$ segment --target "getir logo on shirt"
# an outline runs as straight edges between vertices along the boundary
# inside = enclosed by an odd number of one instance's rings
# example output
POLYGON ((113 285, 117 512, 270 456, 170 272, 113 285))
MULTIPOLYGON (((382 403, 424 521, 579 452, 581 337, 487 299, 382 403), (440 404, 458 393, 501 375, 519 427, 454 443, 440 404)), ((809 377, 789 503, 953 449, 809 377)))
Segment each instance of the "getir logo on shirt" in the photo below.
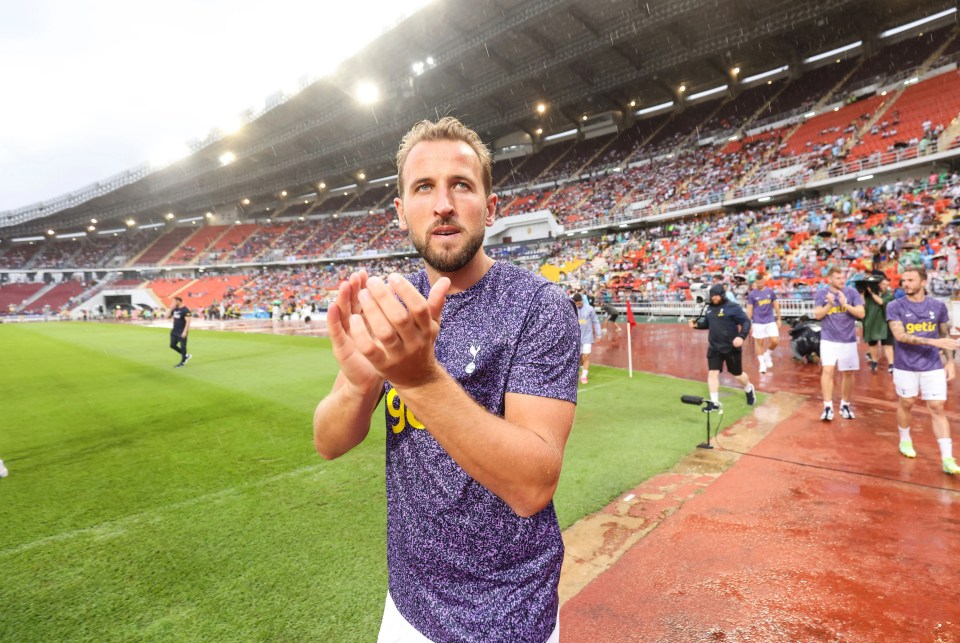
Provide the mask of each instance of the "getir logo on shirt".
POLYGON ((905 329, 908 334, 914 334, 922 332, 932 332, 937 330, 937 324, 929 321, 923 321, 925 322, 912 323, 908 323, 905 325, 905 329))

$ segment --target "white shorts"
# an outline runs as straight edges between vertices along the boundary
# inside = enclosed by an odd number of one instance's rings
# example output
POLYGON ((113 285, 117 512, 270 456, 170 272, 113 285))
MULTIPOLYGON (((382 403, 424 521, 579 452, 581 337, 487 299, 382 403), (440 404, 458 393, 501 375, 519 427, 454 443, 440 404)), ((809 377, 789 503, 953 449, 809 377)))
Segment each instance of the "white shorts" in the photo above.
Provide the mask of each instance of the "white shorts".
POLYGON ((904 398, 915 398, 919 393, 922 400, 947 400, 947 383, 945 370, 941 368, 936 370, 919 372, 894 369, 893 376, 894 385, 898 396, 904 398))
POLYGON ((751 325, 751 334, 756 339, 775 337, 779 337, 779 329, 775 321, 768 323, 756 323, 751 325))
POLYGON ((836 366, 839 371, 855 371, 860 369, 859 355, 856 342, 837 342, 826 340, 821 340, 820 345, 820 361, 823 366, 836 366))
POLYGON ((591 354, 592 350, 592 343, 584 343, 586 344, 581 344, 581 354, 587 355, 591 354))
MULTIPOLYGON (((388 591, 386 599, 384 614, 378 636, 377 643, 432 643, 430 639, 424 636, 409 623, 398 610, 388 591)), ((554 630, 546 643, 559 643, 560 639, 559 613, 554 630)))

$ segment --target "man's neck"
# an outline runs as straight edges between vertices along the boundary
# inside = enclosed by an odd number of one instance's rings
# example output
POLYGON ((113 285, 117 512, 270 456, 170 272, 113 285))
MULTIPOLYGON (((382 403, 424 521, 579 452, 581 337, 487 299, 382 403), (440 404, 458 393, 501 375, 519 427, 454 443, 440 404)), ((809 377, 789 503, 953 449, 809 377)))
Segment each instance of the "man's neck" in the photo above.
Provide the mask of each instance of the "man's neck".
POLYGON ((907 299, 912 302, 917 303, 922 303, 925 299, 925 292, 922 290, 918 292, 910 295, 907 295, 907 299))

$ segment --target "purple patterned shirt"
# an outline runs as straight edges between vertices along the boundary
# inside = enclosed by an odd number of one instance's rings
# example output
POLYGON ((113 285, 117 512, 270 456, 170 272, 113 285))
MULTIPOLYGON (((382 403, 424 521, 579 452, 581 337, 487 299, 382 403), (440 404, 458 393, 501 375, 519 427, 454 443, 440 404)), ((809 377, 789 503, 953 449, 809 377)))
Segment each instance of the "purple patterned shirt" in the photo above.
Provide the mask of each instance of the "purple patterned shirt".
POLYGON ((753 289, 749 292, 747 300, 748 304, 752 305, 752 322, 756 324, 763 324, 775 322, 775 313, 773 303, 776 299, 776 293, 771 289, 766 287, 761 289, 753 289))
MULTIPOLYGON (((835 294, 835 305, 829 309, 821 321, 821 340, 843 343, 853 343, 857 342, 856 331, 856 318, 851 314, 845 311, 839 303, 839 297, 835 294)), ((855 288, 846 286, 842 289, 849 305, 858 306, 863 304, 863 298, 855 288)), ((815 307, 821 307, 827 303, 827 293, 831 290, 827 287, 818 291, 815 296, 815 307)))
MULTIPOLYGON (((942 301, 926 296, 923 302, 914 302, 904 297, 890 302, 887 306, 887 321, 901 321, 906 333, 920 337, 935 339, 940 337, 940 323, 949 323, 949 316, 946 306, 942 301)), ((943 368, 939 349, 933 346, 912 344, 895 341, 894 368, 900 370, 920 372, 937 370, 943 368)))
MULTIPOLYGON (((464 472, 405 406, 390 382, 385 383, 386 422, 387 552, 390 593, 401 614, 426 637, 436 641, 545 641, 555 628, 558 606, 558 584, 564 550, 553 502, 529 519, 518 516, 507 504, 464 472)), ((546 397, 576 402, 580 336, 574 305, 555 284, 511 264, 496 262, 475 286, 447 297, 435 349, 438 360, 468 394, 491 413, 503 417, 506 392, 546 397)), ((407 277, 426 298, 430 287, 425 271, 407 277)))

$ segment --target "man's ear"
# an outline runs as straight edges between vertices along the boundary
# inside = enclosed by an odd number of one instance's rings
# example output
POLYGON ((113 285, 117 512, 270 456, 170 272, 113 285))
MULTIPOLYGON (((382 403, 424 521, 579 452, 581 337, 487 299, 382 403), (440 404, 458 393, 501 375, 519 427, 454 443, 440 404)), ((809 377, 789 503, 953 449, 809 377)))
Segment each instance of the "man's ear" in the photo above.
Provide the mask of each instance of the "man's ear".
POLYGON ((495 194, 491 194, 486 197, 486 211, 485 224, 487 227, 492 226, 496 216, 496 210, 498 202, 498 196, 495 194))

